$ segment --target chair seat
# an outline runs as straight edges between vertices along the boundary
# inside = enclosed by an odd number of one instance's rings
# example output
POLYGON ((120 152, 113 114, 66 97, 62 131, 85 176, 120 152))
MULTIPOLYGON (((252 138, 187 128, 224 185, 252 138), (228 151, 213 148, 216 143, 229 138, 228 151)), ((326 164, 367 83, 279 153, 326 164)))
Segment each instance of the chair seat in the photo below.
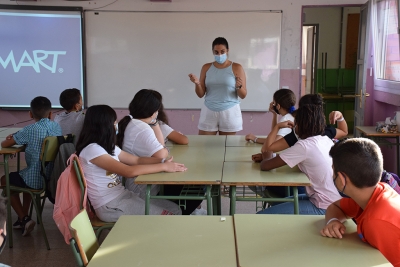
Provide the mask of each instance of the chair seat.
MULTIPOLYGON (((43 192, 43 189, 38 189, 24 188, 20 187, 10 186, 10 191, 19 191, 23 190, 26 191, 30 191, 35 194, 39 194, 39 193, 43 192)), ((2 185, 1 184, 0 189, 4 189, 7 187, 2 185)))
POLYGON ((95 215, 94 214, 93 218, 90 218, 91 223, 93 227, 99 227, 108 226, 112 226, 116 223, 114 222, 105 222, 101 220, 95 215))

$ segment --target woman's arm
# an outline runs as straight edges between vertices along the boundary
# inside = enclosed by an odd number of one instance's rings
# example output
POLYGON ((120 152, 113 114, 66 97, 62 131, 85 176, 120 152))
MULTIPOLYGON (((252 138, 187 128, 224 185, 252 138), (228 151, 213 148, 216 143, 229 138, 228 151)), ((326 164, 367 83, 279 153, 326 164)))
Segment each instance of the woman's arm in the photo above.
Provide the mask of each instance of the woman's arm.
POLYGON ((247 94, 246 77, 243 67, 239 64, 237 63, 233 63, 232 68, 234 74, 236 79, 236 82, 235 87, 238 88, 240 87, 240 89, 237 89, 237 93, 240 98, 243 99, 245 98, 247 94))
POLYGON ((195 84, 195 91, 198 97, 201 98, 206 94, 206 88, 205 83, 206 73, 210 67, 212 63, 208 63, 204 65, 203 64, 200 75, 200 79, 197 78, 197 76, 191 73, 189 76, 190 80, 195 84))
POLYGON ((166 137, 170 140, 175 143, 183 145, 187 145, 189 142, 188 137, 184 135, 181 133, 174 130, 166 137))
POLYGON ((154 173, 165 171, 166 172, 181 172, 187 169, 183 164, 171 162, 162 163, 156 164, 140 165, 136 165, 130 166, 116 160, 109 155, 102 155, 89 161, 93 164, 103 169, 112 173, 115 173, 124 177, 135 177, 139 175, 154 173))

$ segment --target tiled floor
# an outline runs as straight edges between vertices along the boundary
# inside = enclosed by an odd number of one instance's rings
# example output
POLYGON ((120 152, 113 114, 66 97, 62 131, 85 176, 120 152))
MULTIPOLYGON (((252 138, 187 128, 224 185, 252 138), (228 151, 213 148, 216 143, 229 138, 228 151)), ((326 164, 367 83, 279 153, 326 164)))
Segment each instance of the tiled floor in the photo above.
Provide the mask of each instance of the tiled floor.
MULTIPOLYGON (((37 225, 32 233, 28 236, 22 237, 20 230, 13 230, 14 247, 10 249, 7 244, 0 257, 0 262, 14 267, 18 266, 55 266, 59 267, 70 266, 76 266, 75 260, 71 251, 70 246, 65 243, 63 237, 57 228, 52 218, 53 206, 49 201, 47 201, 43 213, 43 219, 48 239, 50 244, 51 250, 47 250, 40 227, 37 225)), ((236 213, 244 213, 251 214, 256 212, 256 206, 255 202, 239 202, 237 205, 236 213)), ((229 214, 229 198, 223 196, 222 201, 222 214, 226 215, 229 214)), ((16 169, 15 160, 11 160, 10 165, 11 172, 16 169)), ((105 230, 100 238, 100 242, 105 238, 109 231, 105 230)), ((13 221, 17 220, 14 212, 13 211, 13 221)), ((2 176, 4 172, 2 168, 0 170, 0 176, 2 176)), ((203 202, 202 206, 206 208, 206 203, 203 202)))

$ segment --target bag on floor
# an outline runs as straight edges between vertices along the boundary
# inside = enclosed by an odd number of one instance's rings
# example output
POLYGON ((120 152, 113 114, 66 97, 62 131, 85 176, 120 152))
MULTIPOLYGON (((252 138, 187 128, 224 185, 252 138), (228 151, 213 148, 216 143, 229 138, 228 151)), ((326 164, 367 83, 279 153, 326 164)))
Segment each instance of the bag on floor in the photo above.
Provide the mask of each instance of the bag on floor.
POLYGON ((388 184, 399 194, 400 194, 400 178, 394 173, 389 172, 385 171, 383 171, 381 179, 382 180, 380 181, 388 184))

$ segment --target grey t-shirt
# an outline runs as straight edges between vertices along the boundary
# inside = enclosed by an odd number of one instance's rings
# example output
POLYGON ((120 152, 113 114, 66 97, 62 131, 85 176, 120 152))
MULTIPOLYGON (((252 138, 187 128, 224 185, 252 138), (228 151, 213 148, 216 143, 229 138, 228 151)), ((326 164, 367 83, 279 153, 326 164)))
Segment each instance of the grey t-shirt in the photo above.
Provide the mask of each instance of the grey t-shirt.
POLYGON ((58 113, 54 119, 55 123, 56 121, 60 126, 62 131, 62 135, 71 134, 75 135, 75 139, 74 143, 76 144, 77 141, 81 132, 85 116, 83 111, 73 111, 73 112, 66 113, 68 112, 63 112, 59 114, 58 113))

